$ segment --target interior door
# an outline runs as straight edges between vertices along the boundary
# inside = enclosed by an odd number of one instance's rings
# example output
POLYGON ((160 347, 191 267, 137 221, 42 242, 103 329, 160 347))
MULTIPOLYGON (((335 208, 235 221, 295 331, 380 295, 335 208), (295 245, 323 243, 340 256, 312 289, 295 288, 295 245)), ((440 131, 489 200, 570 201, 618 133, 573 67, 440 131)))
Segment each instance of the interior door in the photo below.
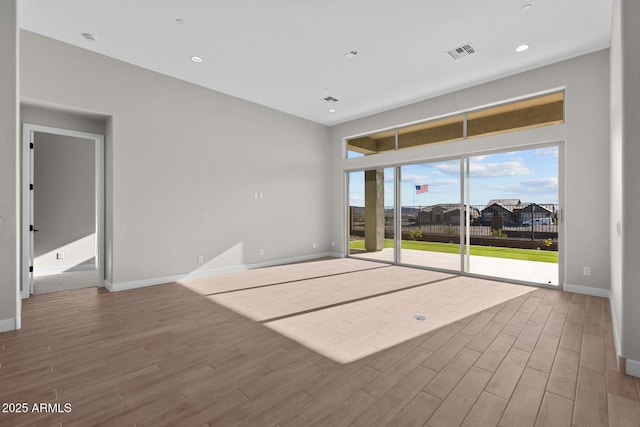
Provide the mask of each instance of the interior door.
POLYGON ((34 195, 35 191, 34 176, 34 158, 35 154, 34 143, 34 132, 30 132, 30 139, 29 160, 30 164, 29 201, 29 251, 28 262, 29 266, 28 281, 28 294, 27 296, 34 293, 34 259, 35 237, 35 233, 38 231, 35 224, 34 205, 35 199, 34 195))
POLYGON ((33 290, 34 235, 36 231, 34 220, 34 193, 35 189, 34 184, 34 140, 35 132, 31 130, 25 130, 23 133, 23 196, 22 207, 23 211, 22 222, 22 264, 21 297, 27 299, 33 290))

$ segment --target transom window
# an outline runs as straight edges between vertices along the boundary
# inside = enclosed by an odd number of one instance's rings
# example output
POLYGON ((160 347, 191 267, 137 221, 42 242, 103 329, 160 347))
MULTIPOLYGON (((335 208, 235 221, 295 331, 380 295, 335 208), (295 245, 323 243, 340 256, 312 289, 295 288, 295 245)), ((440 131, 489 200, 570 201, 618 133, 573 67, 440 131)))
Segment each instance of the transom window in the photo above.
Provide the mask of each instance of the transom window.
POLYGON ((523 100, 471 111, 446 117, 383 131, 347 140, 347 157, 351 158, 416 147, 430 144, 450 142, 477 137, 556 124, 564 123, 564 91, 530 98, 523 100))

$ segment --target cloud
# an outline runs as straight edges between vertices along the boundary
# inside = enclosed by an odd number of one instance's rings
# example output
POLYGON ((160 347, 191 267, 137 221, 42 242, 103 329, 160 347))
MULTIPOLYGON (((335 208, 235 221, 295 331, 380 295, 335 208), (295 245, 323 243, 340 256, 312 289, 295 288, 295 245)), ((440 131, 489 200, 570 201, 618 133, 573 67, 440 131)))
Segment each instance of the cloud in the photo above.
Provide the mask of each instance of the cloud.
MULTIPOLYGON (((429 189, 429 193, 434 194, 436 193, 447 194, 451 195, 451 190, 446 188, 440 188, 436 187, 434 188, 430 187, 429 189)), ((453 196, 449 196, 452 197, 459 197, 459 193, 455 193, 453 196)))
POLYGON ((402 183, 409 183, 417 185, 420 185, 428 183, 429 179, 428 175, 407 174, 403 174, 402 173, 401 178, 402 183))
POLYGON ((438 163, 430 164, 429 167, 435 169, 437 173, 448 175, 459 176, 460 172, 460 162, 444 162, 442 163, 438 163))
POLYGON ((537 156, 553 156, 557 157, 558 155, 558 147, 545 147, 543 148, 535 149, 534 154, 537 156))
MULTIPOLYGON (((470 165, 470 173, 472 178, 489 178, 507 176, 527 175, 533 173, 525 164, 520 161, 511 161, 495 163, 485 163, 472 161, 470 165)), ((460 171, 458 165, 450 164, 441 164, 435 166, 441 171, 449 175, 459 175, 460 171)))
POLYGON ((456 184, 458 184, 458 179, 449 178, 435 179, 430 179, 430 176, 424 175, 407 174, 402 176, 402 183, 409 183, 415 185, 421 185, 426 184, 430 187, 446 186, 456 184))
POLYGON ((536 194, 557 193, 558 185, 558 179, 554 177, 550 178, 545 178, 535 179, 518 183, 497 185, 490 184, 482 187, 485 189, 512 194, 536 194))
POLYGON ((524 181, 520 183, 521 186, 535 192, 558 191, 558 178, 540 178, 538 179, 533 179, 529 181, 524 181))
POLYGON ((490 178, 508 176, 512 176, 527 175, 533 173, 522 161, 507 161, 505 162, 493 163, 471 162, 470 166, 470 172, 471 178, 490 178))
POLYGON ((456 179, 451 178, 447 179, 441 179, 433 180, 427 183, 430 187, 447 186, 456 184, 457 185, 459 181, 456 179))

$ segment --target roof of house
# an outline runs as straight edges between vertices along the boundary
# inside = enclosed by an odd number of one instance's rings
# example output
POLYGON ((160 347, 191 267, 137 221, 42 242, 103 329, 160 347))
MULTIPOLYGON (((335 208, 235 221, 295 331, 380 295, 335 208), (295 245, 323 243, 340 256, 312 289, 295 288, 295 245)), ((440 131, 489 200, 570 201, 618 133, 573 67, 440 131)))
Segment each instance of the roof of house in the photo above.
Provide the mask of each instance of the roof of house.
MULTIPOLYGON (((434 208, 438 207, 440 208, 445 212, 450 212, 456 210, 460 208, 460 204, 451 204, 441 203, 443 204, 439 204, 428 206, 427 206, 421 209, 421 212, 431 212, 434 208)), ((478 209, 472 206, 471 205, 471 209, 477 211, 478 209)))
POLYGON ((527 202, 529 203, 522 203, 521 205, 514 209, 515 210, 523 210, 527 209, 531 206, 534 206, 534 209, 540 208, 545 210, 546 211, 551 213, 555 209, 553 209, 552 205, 539 204, 531 202, 527 202))
POLYGON ((489 206, 493 204, 497 204, 503 206, 512 206, 514 207, 520 205, 521 203, 520 199, 493 199, 488 202, 487 206, 489 206))

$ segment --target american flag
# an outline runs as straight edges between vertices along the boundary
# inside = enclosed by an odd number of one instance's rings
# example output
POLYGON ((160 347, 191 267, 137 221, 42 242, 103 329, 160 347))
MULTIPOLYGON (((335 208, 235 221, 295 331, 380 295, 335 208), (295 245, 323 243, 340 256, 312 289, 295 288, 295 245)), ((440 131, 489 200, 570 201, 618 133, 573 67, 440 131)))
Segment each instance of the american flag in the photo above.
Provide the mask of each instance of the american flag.
POLYGON ((419 194, 428 192, 428 185, 426 184, 422 185, 415 185, 416 194, 419 194))

